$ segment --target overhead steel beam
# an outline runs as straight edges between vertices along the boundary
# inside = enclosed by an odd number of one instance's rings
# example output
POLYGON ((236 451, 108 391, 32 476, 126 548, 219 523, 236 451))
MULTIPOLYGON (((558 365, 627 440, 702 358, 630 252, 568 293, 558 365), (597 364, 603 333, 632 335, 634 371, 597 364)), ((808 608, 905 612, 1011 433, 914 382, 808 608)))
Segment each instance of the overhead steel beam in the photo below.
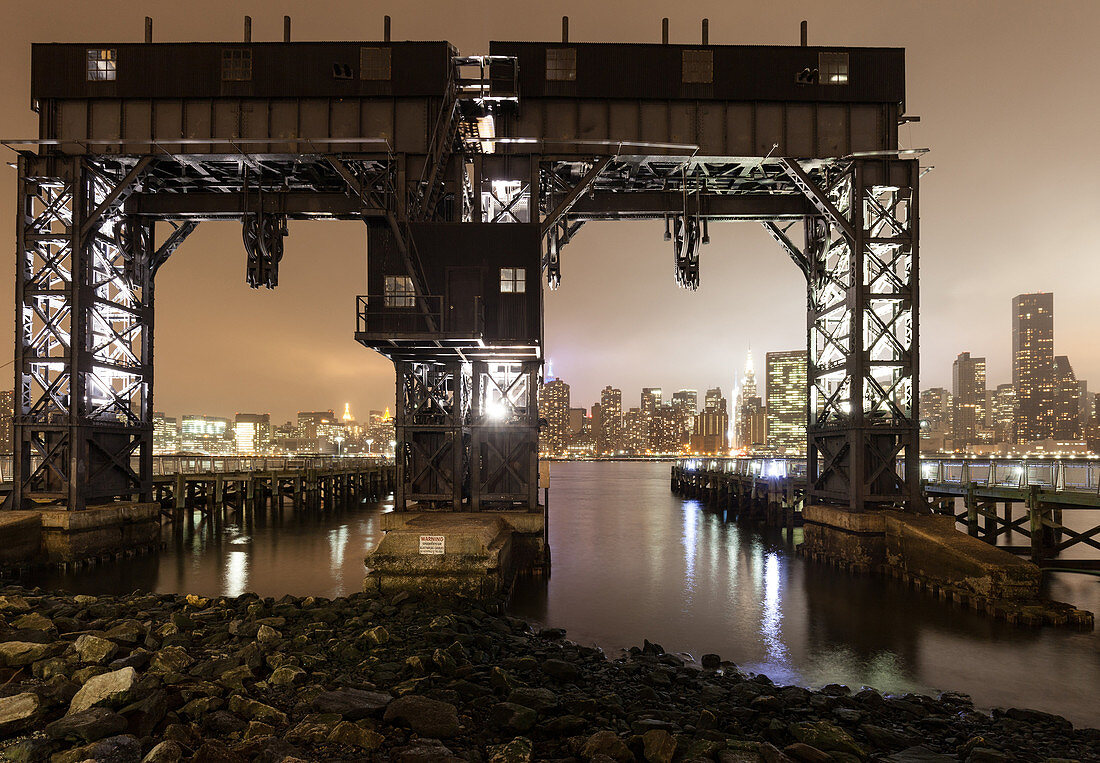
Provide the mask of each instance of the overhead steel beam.
MULTIPOLYGON (((541 221, 540 235, 545 236, 549 229, 563 216, 568 213, 578 199, 591 185, 612 160, 613 156, 606 156, 596 162, 572 189, 566 195, 549 215, 541 221)), ((533 203, 531 206, 532 210, 537 209, 537 204, 533 203)), ((533 201, 536 195, 532 193, 533 201)))
MULTIPOLYGON (((667 214, 683 214, 683 193, 668 191, 641 191, 620 193, 598 192, 592 197, 584 195, 577 199, 569 211, 570 218, 591 220, 635 218, 640 219, 660 219, 667 214)), ((795 220, 817 213, 801 194, 772 195, 768 194, 701 194, 698 214, 701 218, 738 220, 769 220, 784 219, 795 220)))

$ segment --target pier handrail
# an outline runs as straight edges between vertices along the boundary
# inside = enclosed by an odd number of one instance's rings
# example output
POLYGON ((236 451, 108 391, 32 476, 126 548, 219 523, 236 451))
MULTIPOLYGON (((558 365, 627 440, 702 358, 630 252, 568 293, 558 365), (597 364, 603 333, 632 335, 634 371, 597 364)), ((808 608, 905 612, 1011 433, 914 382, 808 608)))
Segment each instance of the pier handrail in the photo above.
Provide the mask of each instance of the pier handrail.
MULTIPOLYGON (((1100 493, 1100 458, 1082 457, 978 458, 926 457, 921 459, 921 480, 927 484, 990 487, 1025 488, 1036 486, 1051 491, 1100 493)), ((756 456, 722 457, 695 456, 678 459, 677 465, 686 470, 752 475, 777 479, 806 476, 806 461, 804 457, 781 456, 756 456)), ((897 461, 898 474, 902 474, 904 459, 897 461)))

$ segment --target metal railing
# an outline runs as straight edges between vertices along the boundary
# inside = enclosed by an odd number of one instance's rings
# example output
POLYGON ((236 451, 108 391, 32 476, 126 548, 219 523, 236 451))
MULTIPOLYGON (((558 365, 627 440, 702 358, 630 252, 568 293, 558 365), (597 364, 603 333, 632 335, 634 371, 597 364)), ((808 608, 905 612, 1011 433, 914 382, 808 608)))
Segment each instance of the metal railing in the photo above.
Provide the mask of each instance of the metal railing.
MULTIPOLYGON (((393 463, 392 458, 376 455, 333 456, 329 455, 258 456, 154 455, 153 460, 153 476, 175 475, 179 473, 192 474, 210 472, 288 471, 293 470, 345 468, 360 465, 381 465, 393 463)), ((13 454, 0 454, 0 483, 10 483, 13 478, 13 454)), ((37 468, 41 459, 32 458, 32 469, 37 468)), ((136 469, 138 465, 135 457, 131 465, 136 469)))
POLYGON ((397 336, 437 333, 429 329, 428 318, 432 320, 439 331, 446 333, 462 333, 473 337, 480 336, 484 329, 484 305, 481 297, 474 297, 470 313, 464 316, 458 315, 454 305, 445 306, 441 295, 359 295, 357 299, 357 333, 385 333, 397 336))
MULTIPOLYGON (((921 478, 925 483, 934 484, 1025 489, 1031 486, 1037 486, 1056 491, 1100 493, 1100 458, 1062 458, 989 459, 953 458, 921 458, 921 478)), ((704 471, 769 477, 777 479, 806 476, 806 462, 804 458, 790 457, 758 457, 706 458, 697 457, 680 459, 678 465, 688 471, 704 471)), ((903 472, 904 460, 898 459, 897 466, 899 477, 903 472)))

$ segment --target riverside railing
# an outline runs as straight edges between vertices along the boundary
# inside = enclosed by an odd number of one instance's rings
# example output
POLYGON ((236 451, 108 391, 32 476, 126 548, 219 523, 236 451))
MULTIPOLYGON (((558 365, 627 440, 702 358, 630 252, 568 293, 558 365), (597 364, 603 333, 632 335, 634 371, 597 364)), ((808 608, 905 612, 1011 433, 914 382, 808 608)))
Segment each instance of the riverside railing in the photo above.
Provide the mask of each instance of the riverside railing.
MULTIPOLYGON (((285 471, 315 469, 332 469, 365 464, 392 464, 394 459, 376 455, 348 455, 344 456, 309 454, 292 456, 215 456, 193 455, 153 455, 153 476, 161 476, 179 474, 268 471, 285 471)), ((0 483, 11 482, 13 473, 13 454, 0 454, 0 483)), ((32 469, 39 465, 40 459, 32 458, 32 469)), ((137 463, 135 458, 132 466, 137 469, 137 463)))
MULTIPOLYGON (((1046 490, 1100 494, 1100 458, 1091 457, 1005 458, 967 458, 934 457, 921 459, 921 479, 928 484, 1015 488, 1022 489, 1037 486, 1046 490)), ((777 479, 806 477, 806 460, 798 457, 692 457, 679 459, 678 465, 689 471, 702 471, 759 476, 777 479)), ((899 475, 903 474, 904 460, 899 460, 897 466, 899 475)))

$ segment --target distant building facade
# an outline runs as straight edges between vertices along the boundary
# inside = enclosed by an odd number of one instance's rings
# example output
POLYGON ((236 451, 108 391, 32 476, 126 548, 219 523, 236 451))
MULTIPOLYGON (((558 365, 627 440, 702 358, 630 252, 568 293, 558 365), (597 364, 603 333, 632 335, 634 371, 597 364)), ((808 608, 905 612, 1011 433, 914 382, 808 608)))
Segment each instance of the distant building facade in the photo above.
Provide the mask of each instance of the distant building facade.
POLYGON ((538 395, 539 407, 539 417, 547 422, 540 431, 540 451, 548 455, 564 454, 569 441, 570 393, 569 385, 560 379, 550 378, 540 387, 538 395))
POLYGON ((237 453, 243 455, 266 454, 271 452, 272 440, 272 430, 270 420, 270 414, 237 413, 234 422, 234 436, 237 453))
POLYGON ((979 442, 979 429, 985 428, 986 408, 986 358, 971 357, 970 352, 962 352, 954 361, 952 370, 953 418, 953 440, 955 449, 964 449, 965 445, 979 442))
POLYGON ((767 446, 776 452, 795 454, 805 453, 806 448, 807 374, 808 356, 805 350, 772 352, 766 354, 766 398, 767 446))
POLYGON ((1050 439, 1053 434, 1053 414, 1055 393, 1053 293, 1032 293, 1017 295, 1012 301, 1013 384, 1016 394, 1016 442, 1021 443, 1050 439))

